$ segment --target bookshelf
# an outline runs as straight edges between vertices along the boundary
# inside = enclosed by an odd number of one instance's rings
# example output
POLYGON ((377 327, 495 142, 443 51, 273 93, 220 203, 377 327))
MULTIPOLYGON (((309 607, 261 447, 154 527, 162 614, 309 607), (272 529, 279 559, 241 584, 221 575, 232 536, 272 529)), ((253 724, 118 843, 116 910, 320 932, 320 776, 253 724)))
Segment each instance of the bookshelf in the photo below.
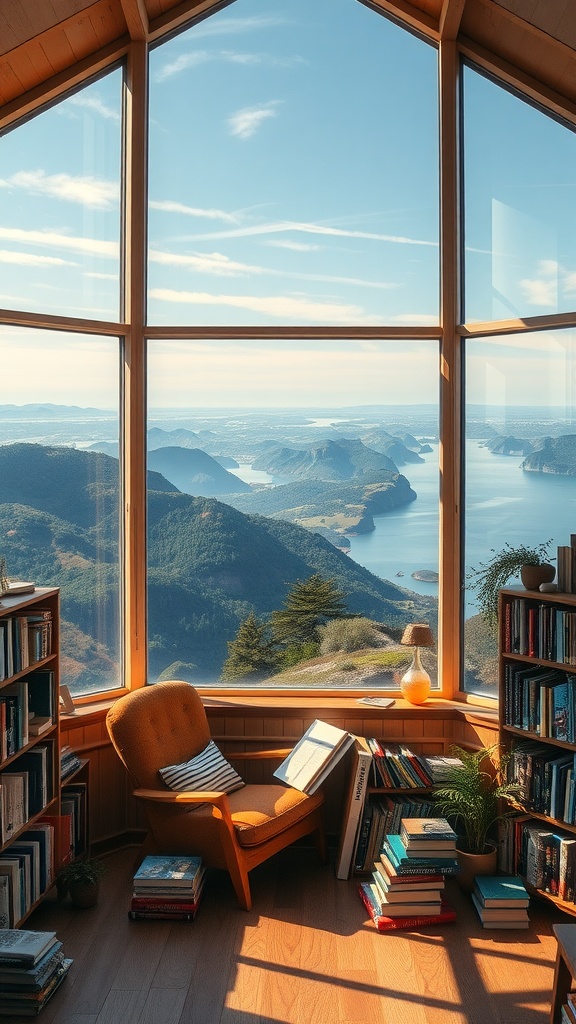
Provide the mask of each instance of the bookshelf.
POLYGON ((59 674, 59 590, 50 588, 37 588, 31 595, 3 596, 0 602, 0 919, 3 927, 18 927, 29 916, 53 883, 55 873, 67 852, 63 850, 60 805, 59 674))
POLYGON ((565 912, 576 916, 576 594, 505 589, 499 595, 499 731, 502 744, 510 756, 510 775, 521 788, 511 808, 517 812, 506 823, 505 855, 510 858, 508 864, 517 868, 531 892, 548 900, 565 912))
POLYGON ((385 833, 399 832, 402 817, 429 816, 432 812, 431 794, 433 786, 432 774, 427 771, 425 759, 417 755, 404 744, 391 743, 383 739, 356 737, 354 766, 350 776, 336 865, 337 878, 344 879, 353 874, 360 875, 371 872, 385 833))

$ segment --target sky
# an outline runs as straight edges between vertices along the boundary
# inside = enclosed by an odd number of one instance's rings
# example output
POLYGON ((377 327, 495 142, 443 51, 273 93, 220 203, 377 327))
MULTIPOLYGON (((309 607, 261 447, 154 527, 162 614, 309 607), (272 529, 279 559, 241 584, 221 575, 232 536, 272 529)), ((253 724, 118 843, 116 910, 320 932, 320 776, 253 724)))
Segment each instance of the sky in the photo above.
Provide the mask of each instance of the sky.
MULTIPOLYGON (((272 0, 240 0, 153 50, 150 61, 149 267, 148 317, 151 325, 420 326, 439 322, 438 246, 437 57, 435 49, 354 0, 295 0, 281 6, 272 0)), ((7 308, 116 321, 119 317, 122 75, 117 69, 0 138, 0 305, 7 308)), ((550 314, 574 309, 576 289, 576 135, 468 68, 464 73, 466 314, 469 319, 550 314)), ((150 354, 173 404, 223 405, 241 389, 247 404, 319 405, 375 403, 393 389, 396 402, 428 402, 437 398, 436 344, 283 343, 265 348, 255 342, 184 346, 165 342, 150 354), (161 360, 179 354, 178 366, 171 372, 161 360)), ((7 401, 33 401, 50 386, 52 400, 97 405, 118 401, 118 365, 115 341, 59 335, 1 329, 0 344, 7 401), (21 373, 22 352, 30 356, 26 378, 21 373)), ((572 331, 470 345, 469 400, 523 403, 543 394, 570 399, 574 383, 572 331)))

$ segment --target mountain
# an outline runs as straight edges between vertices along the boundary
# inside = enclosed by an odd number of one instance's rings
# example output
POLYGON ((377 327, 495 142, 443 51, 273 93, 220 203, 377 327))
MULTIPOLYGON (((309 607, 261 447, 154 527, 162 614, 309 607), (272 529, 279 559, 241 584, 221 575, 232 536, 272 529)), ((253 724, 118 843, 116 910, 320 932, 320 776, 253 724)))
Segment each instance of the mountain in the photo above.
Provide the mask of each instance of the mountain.
MULTIPOLYGON (((246 515, 217 500, 180 493, 157 473, 149 473, 148 527, 149 531, 149 655, 152 680, 176 666, 190 678, 202 682, 217 680, 227 652, 226 642, 234 638, 239 624, 251 610, 264 617, 281 606, 292 583, 318 572, 332 578, 345 593, 349 609, 396 627, 431 615, 436 602, 377 578, 318 535, 293 524, 260 516, 246 515)), ((117 461, 101 453, 19 444, 0 447, 0 528, 9 574, 41 584, 61 587, 67 677, 93 688, 109 683, 118 651, 104 647, 103 639, 118 637, 120 560, 118 545, 119 499, 117 461)))
POLYGON ((205 452, 197 448, 186 448, 169 446, 156 449, 148 452, 148 467, 156 471, 185 493, 209 497, 231 493, 245 493, 251 490, 250 486, 238 477, 224 469, 221 464, 205 452))
POLYGON ((58 405, 51 403, 29 403, 24 405, 4 404, 0 405, 0 418, 10 418, 41 419, 54 418, 59 419, 82 417, 101 417, 107 413, 98 408, 58 405))
POLYGON ((200 435, 185 428, 181 428, 168 431, 157 427, 153 427, 148 430, 147 437, 148 450, 165 447, 198 448, 200 440, 200 435))
MULTIPOLYGON (((83 451, 67 447, 51 447, 38 444, 19 443, 0 446, 0 503, 11 503, 30 507, 90 529, 96 525, 98 504, 98 519, 104 519, 111 514, 117 515, 119 471, 117 459, 101 453, 83 451)), ((176 487, 156 473, 148 473, 148 488, 154 490, 175 491, 176 487)))
POLYGON ((374 530, 373 516, 382 514, 415 500, 417 496, 404 475, 386 472, 379 474, 387 479, 375 484, 351 483, 338 483, 309 480, 256 489, 245 495, 230 495, 227 500, 236 508, 247 513, 257 513, 287 520, 313 530, 328 530, 339 535, 365 533, 374 530))
POLYGON ((497 436, 486 441, 483 446, 495 454, 500 454, 510 456, 525 456, 533 452, 534 448, 534 444, 526 439, 519 439, 510 435, 508 436, 497 436))
POLYGON ((318 444, 301 449, 282 447, 261 455, 253 464, 254 469, 263 470, 274 476, 283 478, 290 477, 305 479, 322 480, 328 482, 362 480, 366 482, 376 482, 383 479, 383 474, 397 473, 396 464, 388 457, 367 447, 359 440, 342 439, 338 441, 326 440, 318 444))
POLYGON ((521 467, 524 471, 554 474, 569 476, 576 476, 576 434, 570 434, 557 437, 547 437, 540 439, 534 443, 534 451, 522 462, 521 467))

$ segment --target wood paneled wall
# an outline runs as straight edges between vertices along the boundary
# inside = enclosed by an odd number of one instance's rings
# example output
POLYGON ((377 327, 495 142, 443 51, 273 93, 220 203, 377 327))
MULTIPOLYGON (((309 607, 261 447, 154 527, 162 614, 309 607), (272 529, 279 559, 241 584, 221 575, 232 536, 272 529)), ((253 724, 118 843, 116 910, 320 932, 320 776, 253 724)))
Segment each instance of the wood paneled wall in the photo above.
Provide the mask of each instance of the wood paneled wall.
MULTIPOLYGON (((354 733, 406 744, 420 754, 446 753, 453 742, 471 748, 493 744, 498 736, 496 716, 489 712, 471 712, 465 707, 439 701, 425 708, 393 708, 378 717, 356 706, 350 707, 317 706, 304 713, 302 708, 271 707, 253 706, 232 706, 232 702, 208 702, 207 710, 213 738, 232 761, 235 753, 291 748, 316 717, 354 733)), ((126 773, 109 740, 103 714, 64 718, 62 740, 90 761, 90 793, 89 797, 90 837, 93 844, 112 844, 125 838, 132 838, 145 827, 140 810, 131 796, 131 787, 126 773)), ((325 785, 327 831, 331 835, 337 835, 340 827, 347 772, 350 762, 346 760, 335 769, 325 785)), ((279 759, 253 760, 242 760, 238 767, 247 782, 258 783, 269 782, 279 759)))

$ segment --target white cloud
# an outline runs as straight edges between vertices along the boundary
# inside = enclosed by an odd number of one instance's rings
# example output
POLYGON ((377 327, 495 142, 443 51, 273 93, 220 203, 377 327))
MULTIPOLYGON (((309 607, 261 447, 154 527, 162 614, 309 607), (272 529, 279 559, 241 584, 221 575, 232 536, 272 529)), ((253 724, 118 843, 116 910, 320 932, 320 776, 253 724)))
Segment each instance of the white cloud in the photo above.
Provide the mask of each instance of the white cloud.
POLYGON ((531 305, 546 306, 555 307, 557 302, 557 289, 555 280, 548 280, 542 278, 538 279, 522 279, 520 282, 520 287, 527 302, 531 305))
POLYGON ((163 66, 153 77, 156 82, 161 83, 191 68, 195 68, 210 62, 230 63, 248 67, 259 66, 287 69, 297 64, 305 63, 304 59, 298 56, 288 57, 280 57, 266 53, 240 52, 229 50, 195 50, 180 55, 173 61, 163 66))
POLYGON ((300 252, 320 251, 321 246, 314 244, 310 244, 287 240, 270 240, 264 243, 264 244, 268 246, 300 252))
POLYGON ((177 291, 169 289, 153 289, 150 296, 156 300, 170 303, 235 307, 259 314, 306 323, 312 322, 346 324, 376 323, 375 318, 367 318, 359 306, 335 303, 318 302, 304 298, 295 298, 288 296, 272 296, 266 297, 242 295, 213 294, 202 292, 177 291))
POLYGON ((194 217, 219 220, 230 223, 239 224, 239 219, 237 215, 218 209, 207 209, 192 207, 186 205, 178 202, 167 200, 152 200, 150 203, 150 208, 165 212, 181 214, 194 217))
POLYGON ((2 186, 21 190, 29 194, 44 195, 96 209, 111 209, 119 204, 119 182, 106 181, 89 176, 74 176, 64 173, 47 175, 45 171, 39 169, 34 171, 20 171, 0 182, 2 186))
POLYGON ((19 265, 38 266, 42 265, 49 266, 77 266, 76 262, 65 260, 60 258, 20 252, 21 253, 7 250, 0 250, 0 262, 19 265))
POLYGON ((199 253, 183 255, 169 253, 158 250, 150 250, 150 260, 160 264, 176 266, 183 266, 199 272, 215 274, 219 276, 237 276, 248 273, 259 274, 263 272, 263 268, 233 261, 221 253, 199 253))
POLYGON ((234 136, 242 139, 246 139, 254 135, 264 122, 270 118, 277 116, 276 107, 280 101, 269 101, 268 103, 258 107, 243 108, 229 117, 228 122, 230 129, 230 133, 234 136))
POLYGON ((189 240, 206 240, 237 237, 244 237, 291 232, 318 235, 329 237, 355 238, 386 242, 396 244, 402 244, 438 248, 438 242, 402 236, 333 227, 311 223, 291 221, 280 221, 260 225, 241 227, 224 231, 207 234, 189 236, 189 240))
POLYGON ((119 122, 120 118, 119 112, 108 106, 96 95, 87 95, 83 93, 79 93, 67 99, 66 104, 67 105, 88 109, 102 116, 103 118, 119 122))
POLYGON ((5 228, 0 226, 0 239, 21 244, 28 244, 46 246, 52 249, 65 249, 78 252, 88 253, 96 257, 118 259, 119 251, 117 243, 88 238, 79 238, 47 230, 38 231, 13 228, 5 228))

